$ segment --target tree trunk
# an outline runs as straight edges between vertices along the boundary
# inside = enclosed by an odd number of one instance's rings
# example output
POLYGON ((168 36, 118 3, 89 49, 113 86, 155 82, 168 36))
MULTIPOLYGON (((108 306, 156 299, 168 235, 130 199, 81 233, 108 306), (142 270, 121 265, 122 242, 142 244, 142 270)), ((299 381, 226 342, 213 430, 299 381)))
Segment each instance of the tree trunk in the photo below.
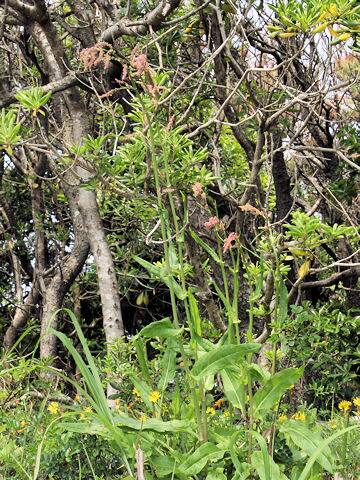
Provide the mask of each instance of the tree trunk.
POLYGON ((87 235, 84 230, 81 215, 76 205, 73 200, 74 195, 68 192, 71 188, 67 187, 68 198, 70 198, 70 206, 75 238, 74 245, 72 251, 64 261, 59 263, 50 281, 46 286, 43 296, 43 306, 41 326, 40 358, 55 358, 57 353, 56 344, 56 337, 48 332, 49 327, 57 329, 57 318, 55 313, 62 305, 64 297, 82 269, 89 252, 89 243, 87 239, 87 235))
MULTIPOLYGON (((91 165, 86 165, 89 169, 84 168, 75 164, 73 172, 67 171, 65 182, 71 185, 76 192, 76 200, 82 219, 83 225, 89 241, 97 271, 100 295, 102 304, 103 322, 106 340, 109 342, 124 335, 119 295, 113 259, 106 238, 97 203, 95 192, 80 188, 80 183, 89 181, 93 176, 91 172, 91 165)), ((50 20, 41 24, 34 22, 30 28, 35 41, 45 57, 49 70, 51 80, 58 80, 67 75, 65 67, 67 60, 50 20)), ((65 117, 63 121, 65 128, 63 140, 66 147, 80 143, 90 132, 88 115, 82 99, 77 89, 72 88, 62 94, 67 107, 62 110, 65 117)), ((47 303, 54 305, 44 308, 44 315, 45 329, 49 321, 48 317, 60 300, 59 295, 54 292, 47 292, 47 303)), ((58 275, 54 287, 61 281, 58 275)), ((65 187, 65 193, 71 203, 65 187)), ((43 352, 47 351, 44 346, 43 352)))

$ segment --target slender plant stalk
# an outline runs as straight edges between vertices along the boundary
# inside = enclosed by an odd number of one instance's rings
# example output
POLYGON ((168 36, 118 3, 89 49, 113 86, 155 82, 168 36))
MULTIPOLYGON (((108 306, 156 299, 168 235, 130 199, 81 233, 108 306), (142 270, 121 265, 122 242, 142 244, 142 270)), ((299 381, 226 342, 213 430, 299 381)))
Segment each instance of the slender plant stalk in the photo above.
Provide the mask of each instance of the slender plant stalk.
MULTIPOLYGON (((171 276, 170 251, 169 244, 171 236, 171 232, 166 231, 168 230, 165 217, 163 212, 165 208, 162 200, 161 187, 159 173, 159 167, 157 159, 155 141, 152 126, 152 119, 148 118, 148 126, 149 140, 148 144, 150 151, 150 155, 154 176, 160 220, 161 231, 164 248, 165 263, 168 275, 171 276)), ((199 435, 202 441, 206 441, 207 436, 204 430, 203 420, 201 412, 199 397, 201 398, 200 393, 196 387, 190 373, 188 360, 183 347, 181 340, 179 342, 180 350, 189 382, 191 387, 191 391, 199 435)), ((179 321, 175 293, 171 283, 169 288, 174 324, 176 328, 179 328, 179 321)), ((185 282, 184 274, 182 274, 182 285, 186 287, 185 282)), ((176 217, 175 206, 172 214, 176 217)), ((184 272, 183 267, 181 272, 184 272)))

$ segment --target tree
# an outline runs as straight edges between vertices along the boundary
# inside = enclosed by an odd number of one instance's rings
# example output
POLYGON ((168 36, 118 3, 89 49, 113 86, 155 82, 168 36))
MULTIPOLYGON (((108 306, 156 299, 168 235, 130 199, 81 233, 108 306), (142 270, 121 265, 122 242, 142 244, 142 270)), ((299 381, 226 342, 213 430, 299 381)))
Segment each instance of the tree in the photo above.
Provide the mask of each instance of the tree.
MULTIPOLYGON (((135 264, 129 254, 139 254, 151 262, 162 258, 162 249, 173 249, 166 233, 179 237, 176 262, 188 262, 189 277, 180 280, 193 284, 206 317, 223 330, 222 307, 214 291, 214 281, 236 296, 236 312, 248 323, 249 285, 243 266, 238 265, 238 279, 234 282, 228 257, 205 266, 202 248, 216 248, 216 234, 206 226, 210 216, 218 219, 217 228, 239 240, 245 263, 262 251, 272 266, 280 255, 287 255, 289 304, 323 291, 324 287, 342 282, 349 307, 360 307, 356 289, 359 273, 357 243, 359 211, 356 201, 359 169, 356 136, 358 129, 357 57, 358 41, 358 8, 353 0, 325 2, 319 7, 312 2, 254 2, 161 0, 157 2, 127 2, 125 6, 100 0, 55 2, 11 0, 2 1, 2 115, 0 119, 2 244, 5 270, 10 270, 11 284, 4 278, 1 289, 5 299, 4 345, 9 348, 32 315, 41 320, 41 357, 56 357, 56 338, 47 329, 58 325, 54 314, 62 305, 81 270, 90 275, 86 260, 95 264, 104 330, 107 343, 125 335, 119 295, 127 290, 135 264), (268 241, 267 251, 259 237, 259 231, 268 241)), ((273 319, 272 303, 278 288, 273 274, 268 270, 260 301, 261 311, 256 326, 259 342, 267 341, 273 319)), ((149 299, 139 283, 135 288, 139 312, 149 299)), ((166 276, 175 265, 164 265, 166 276)), ((165 297, 168 293, 157 285, 157 291, 165 297)), ((171 314, 182 317, 182 310, 171 314)))

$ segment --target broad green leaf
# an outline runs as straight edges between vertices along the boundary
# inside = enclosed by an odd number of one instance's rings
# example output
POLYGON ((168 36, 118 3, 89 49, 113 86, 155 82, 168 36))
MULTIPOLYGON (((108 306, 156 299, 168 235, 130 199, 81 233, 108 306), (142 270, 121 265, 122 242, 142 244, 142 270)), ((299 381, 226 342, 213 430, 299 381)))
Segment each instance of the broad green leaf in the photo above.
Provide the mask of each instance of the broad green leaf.
POLYGON ((245 403, 246 401, 245 386, 241 377, 241 372, 233 370, 229 368, 230 369, 225 369, 220 372, 223 384, 225 394, 228 400, 235 408, 239 408, 244 415, 245 413, 245 403))
POLYGON ((254 416, 256 417, 270 411, 273 406, 278 402, 285 391, 299 380, 303 373, 303 368, 289 368, 272 375, 270 379, 264 383, 263 387, 256 392, 253 398, 253 408, 254 416))
POLYGON ((142 336, 148 338, 156 338, 154 337, 164 338, 173 337, 179 335, 182 331, 182 329, 175 328, 169 317, 152 323, 144 327, 137 335, 142 336))
POLYGON ((216 345, 215 345, 210 341, 206 339, 201 337, 195 333, 194 333, 192 337, 192 341, 193 339, 203 350, 207 352, 212 350, 216 348, 216 345))
POLYGON ((169 382, 173 380, 175 376, 176 371, 176 367, 177 343, 175 339, 169 338, 167 342, 167 347, 165 351, 161 360, 161 376, 158 383, 158 388, 162 393, 166 389, 169 382))
POLYGON ((207 442, 194 451, 182 464, 178 469, 178 472, 182 475, 186 476, 186 478, 196 475, 203 469, 208 462, 221 459, 226 451, 220 449, 215 445, 209 442, 207 442))
POLYGON ((301 422, 293 420, 291 420, 280 426, 280 432, 284 434, 286 438, 290 438, 293 443, 310 457, 312 457, 316 451, 316 460, 327 472, 333 473, 332 457, 332 453, 327 443, 324 446, 324 440, 319 432, 311 430, 301 422))
POLYGON ((257 441, 260 447, 261 451, 256 451, 252 454, 251 458, 251 462, 253 466, 256 470, 261 480, 287 480, 286 476, 280 472, 280 468, 274 461, 270 455, 269 456, 267 445, 265 439, 257 432, 252 432, 257 441))
POLYGON ((141 421, 127 416, 119 414, 114 417, 114 421, 119 428, 126 427, 135 430, 148 430, 155 431, 160 433, 171 432, 181 432, 194 433, 193 424, 187 420, 178 420, 164 421, 154 418, 150 418, 145 421, 141 421))
POLYGON ((250 374, 251 379, 259 382, 263 384, 265 382, 269 380, 271 376, 271 373, 264 368, 257 364, 253 363, 247 367, 248 373, 249 376, 250 374))
POLYGON ((221 260, 217 253, 206 243, 201 239, 197 233, 192 230, 190 231, 192 237, 198 245, 199 244, 213 259, 213 260, 219 264, 221 263, 221 260))
MULTIPOLYGON (((151 379, 148 361, 146 346, 145 342, 141 339, 137 338, 133 338, 133 343, 135 347, 138 361, 141 369, 142 375, 143 375, 146 382, 151 383, 151 379)), ((117 388, 117 390, 121 390, 121 388, 117 388)))
POLYGON ((252 353, 256 353, 260 348, 260 344, 252 344, 233 345, 229 345, 221 346, 205 354, 197 361, 195 363, 191 371, 193 378, 200 379, 218 372, 228 367, 235 366, 243 360, 244 356, 252 353))
POLYGON ((266 450, 267 459, 265 460, 263 452, 257 451, 252 454, 251 459, 252 466, 255 468, 259 476, 260 480, 287 480, 287 477, 281 472, 279 467, 270 456, 266 450))
POLYGON ((61 422, 57 425, 60 430, 63 430, 81 434, 98 435, 103 436, 107 436, 109 432, 107 430, 105 426, 97 422, 79 422, 81 421, 75 423, 71 422, 61 422))
POLYGON ((192 323, 191 327, 192 333, 194 333, 201 337, 201 320, 197 302, 192 292, 189 289, 188 294, 189 305, 190 311, 190 315, 192 323))
POLYGON ((163 455, 161 456, 152 457, 151 461, 155 468, 157 476, 159 478, 172 474, 175 469, 176 461, 172 456, 163 455))
POLYGON ((318 446, 309 459, 298 480, 307 480, 309 474, 314 464, 314 463, 318 461, 318 457, 322 454, 323 451, 327 449, 329 445, 332 441, 348 432, 357 428, 360 429, 359 425, 354 425, 347 428, 343 429, 327 438, 322 440, 318 446))

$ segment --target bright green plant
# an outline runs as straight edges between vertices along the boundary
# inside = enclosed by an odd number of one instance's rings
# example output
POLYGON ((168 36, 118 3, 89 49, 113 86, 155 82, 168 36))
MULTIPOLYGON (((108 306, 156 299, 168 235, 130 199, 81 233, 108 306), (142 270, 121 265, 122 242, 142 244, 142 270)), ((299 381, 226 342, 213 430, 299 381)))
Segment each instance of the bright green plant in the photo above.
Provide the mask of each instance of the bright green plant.
POLYGON ((45 112, 41 108, 48 102, 51 97, 52 93, 50 92, 46 92, 40 87, 35 87, 30 89, 19 92, 15 95, 16 98, 24 109, 30 111, 35 118, 38 113, 45 116, 45 112))
POLYGON ((6 110, 2 108, 0 119, 0 145, 9 155, 13 155, 13 148, 21 139, 21 135, 19 135, 21 128, 21 124, 17 122, 17 117, 15 112, 11 111, 6 112, 6 110))

